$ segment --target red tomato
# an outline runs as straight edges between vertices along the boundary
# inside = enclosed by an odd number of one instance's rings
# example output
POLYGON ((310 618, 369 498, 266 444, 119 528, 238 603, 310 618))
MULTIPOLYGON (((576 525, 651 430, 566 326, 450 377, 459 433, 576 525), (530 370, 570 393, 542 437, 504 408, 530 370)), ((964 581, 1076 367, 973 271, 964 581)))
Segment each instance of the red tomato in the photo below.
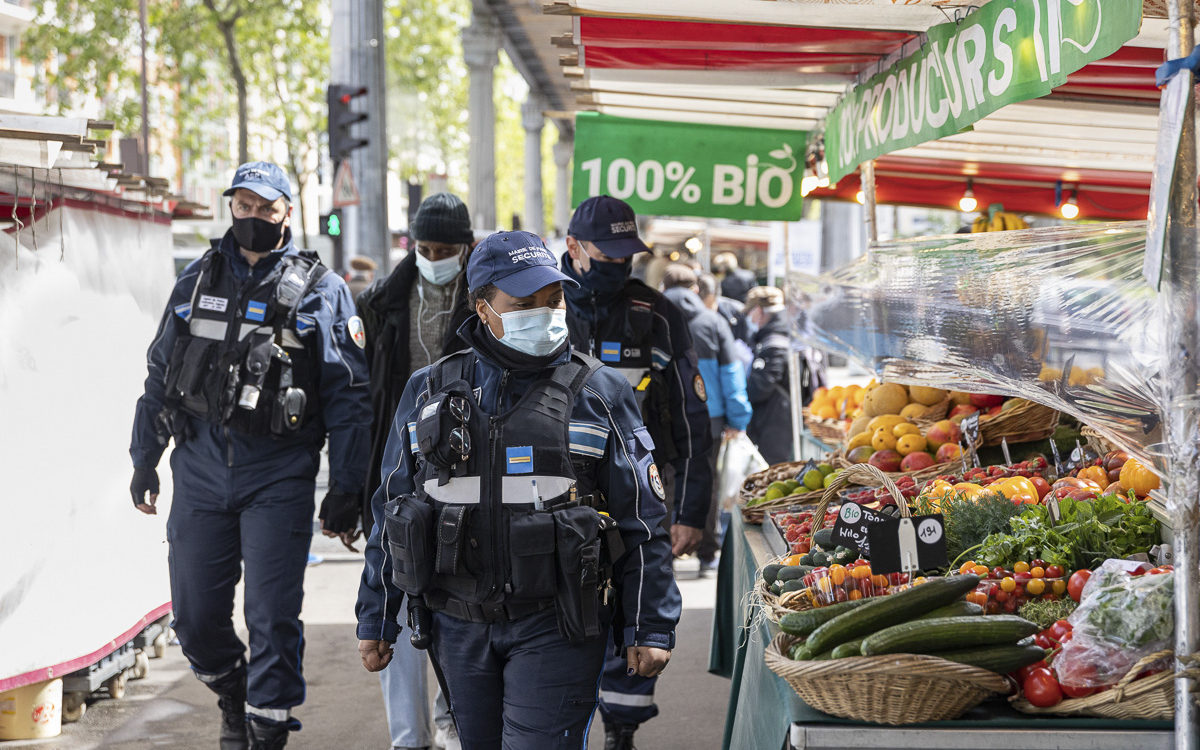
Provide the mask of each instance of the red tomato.
POLYGON ((1149 574, 1153 575, 1162 574, 1173 571, 1173 566, 1164 566, 1156 567, 1150 570, 1149 574))
POLYGON ((1072 631, 1072 626, 1066 619, 1061 619, 1057 621, 1046 631, 1050 638, 1061 642, 1063 636, 1067 633, 1072 631))
POLYGON ((1051 489, 1051 485, 1043 478, 1039 476, 1034 476, 1029 478, 1037 490, 1040 499, 1044 499, 1051 489))
POLYGON ((1023 684, 1026 678, 1035 670, 1041 668, 1048 669, 1048 664, 1044 659, 1033 664, 1028 665, 1019 669, 1015 674, 1017 681, 1023 684))
POLYGON ((1046 567, 1046 563, 1041 559, 1035 559, 1030 562, 1031 567, 1040 567, 1044 569, 1046 567))
POLYGON ((1132 577, 1139 577, 1144 575, 1152 570, 1152 566, 1148 563, 1139 563, 1136 569, 1130 573, 1132 577))
POLYGON ((1038 633, 1033 636, 1034 643, 1038 646, 1044 649, 1050 649, 1056 645, 1051 642, 1049 638, 1044 631, 1038 633))
POLYGON ((1045 577, 1050 578, 1061 578, 1064 572, 1063 567, 1059 565, 1050 565, 1045 568, 1045 577))
POLYGON ((1091 576, 1091 570, 1079 570, 1072 574, 1068 582, 1068 592, 1071 598, 1076 602, 1080 602, 1083 589, 1091 576))
POLYGON ((1097 688, 1093 687, 1078 688, 1060 684, 1060 689, 1065 696, 1071 698, 1081 698, 1089 696, 1093 694, 1097 691, 1097 688))
POLYGON ((1032 671, 1024 681, 1023 688, 1026 699, 1035 706, 1043 708, 1055 706, 1063 700, 1063 693, 1059 684, 1049 669, 1043 669, 1039 668, 1032 671))

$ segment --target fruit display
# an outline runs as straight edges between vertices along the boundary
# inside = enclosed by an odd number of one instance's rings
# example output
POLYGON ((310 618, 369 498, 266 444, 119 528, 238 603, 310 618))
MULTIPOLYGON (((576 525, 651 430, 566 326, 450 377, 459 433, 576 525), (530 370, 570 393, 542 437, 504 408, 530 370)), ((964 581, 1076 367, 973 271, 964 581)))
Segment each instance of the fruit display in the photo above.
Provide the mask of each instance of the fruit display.
POLYGON ((1131 494, 1139 500, 1146 500, 1150 491, 1161 488, 1161 482, 1158 476, 1139 461, 1124 451, 1115 450, 1107 453, 1102 457, 1091 455, 1082 455, 1082 461, 1085 465, 1074 468, 1051 489, 1057 497, 1070 497, 1077 500, 1093 498, 1099 494, 1124 495, 1131 494))
POLYGON ((994 211, 990 210, 982 213, 974 219, 971 225, 971 233, 1004 231, 1028 229, 1029 225, 1023 218, 1016 214, 1004 211, 1002 206, 996 205, 999 209, 994 211))
POLYGON ((1068 585, 1062 566, 1046 564, 1043 560, 1035 559, 1029 562, 1018 561, 1010 569, 1000 566, 992 568, 969 560, 959 568, 959 574, 974 574, 982 579, 976 589, 966 595, 966 600, 979 605, 988 614, 1016 614, 1026 604, 1037 601, 1056 601, 1066 596, 1068 585))
MULTIPOLYGON (((788 511, 771 513, 771 521, 789 546, 790 555, 801 556, 810 552, 811 548, 811 537, 813 529, 813 511, 788 511)), ((825 513, 820 529, 831 528, 835 521, 837 516, 836 510, 830 510, 825 513)), ((799 564, 798 558, 795 564, 799 564)))
POLYGON ((938 464, 961 458, 961 450, 957 442, 961 437, 961 432, 957 426, 947 420, 939 421, 923 432, 921 428, 901 415, 886 414, 868 418, 860 417, 851 424, 850 436, 845 445, 846 460, 853 464, 867 463, 887 473, 922 471, 938 464))
POLYGON ((811 414, 818 419, 829 420, 838 420, 853 419, 863 413, 863 408, 866 395, 866 388, 858 385, 836 386, 830 388, 821 387, 816 390, 808 407, 811 414))
POLYGON ((759 494, 752 497, 746 502, 745 508, 754 508, 762 505, 797 496, 820 492, 831 484, 838 471, 828 463, 820 463, 814 468, 801 468, 792 478, 783 478, 772 481, 759 494))

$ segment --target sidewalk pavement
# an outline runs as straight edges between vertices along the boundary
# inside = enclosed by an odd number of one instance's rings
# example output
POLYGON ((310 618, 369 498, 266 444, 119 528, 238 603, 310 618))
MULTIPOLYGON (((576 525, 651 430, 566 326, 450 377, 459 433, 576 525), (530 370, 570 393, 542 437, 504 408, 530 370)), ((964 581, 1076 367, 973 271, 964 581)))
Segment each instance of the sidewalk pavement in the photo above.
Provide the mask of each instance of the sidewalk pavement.
MULTIPOLYGON (((326 561, 308 569, 303 617, 307 644, 304 665, 308 686, 307 702, 294 712, 305 728, 292 736, 288 748, 318 750, 387 750, 389 743, 378 678, 362 669, 354 635, 354 603, 362 567, 362 556, 347 552, 339 542, 315 536, 312 550, 326 561)), ((79 723, 65 724, 61 737, 47 740, 0 742, 0 750, 35 748, 50 750, 145 750, 167 748, 206 750, 217 748, 218 711, 214 695, 193 677, 178 646, 171 646, 163 659, 151 659, 148 678, 129 682, 123 700, 100 698, 92 703, 79 723)), ((637 736, 640 750, 715 750, 720 747, 730 681, 706 673, 716 578, 697 579, 695 557, 676 564, 685 607, 671 668, 657 685, 661 716, 644 726, 637 736)), ((588 743, 591 750, 603 747, 603 731, 597 717, 588 743)), ((235 611, 242 637, 246 639, 239 598, 235 611)))

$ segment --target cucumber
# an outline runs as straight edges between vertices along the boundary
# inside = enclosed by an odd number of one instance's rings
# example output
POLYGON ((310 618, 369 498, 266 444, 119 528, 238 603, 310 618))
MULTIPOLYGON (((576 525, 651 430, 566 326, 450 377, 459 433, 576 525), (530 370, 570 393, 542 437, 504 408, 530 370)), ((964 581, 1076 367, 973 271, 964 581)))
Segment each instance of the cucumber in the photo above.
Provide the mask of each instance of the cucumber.
POLYGON ((810 658, 803 651, 804 642, 797 642, 790 647, 788 651, 788 657, 794 660, 802 660, 815 661, 830 660, 832 657, 832 651, 827 651, 810 658))
POLYGON ((783 615, 779 623, 781 629, 786 633, 797 636, 806 636, 823 624, 844 613, 848 612, 868 603, 871 599, 860 599, 856 600, 837 603, 824 607, 812 609, 800 612, 794 612, 783 615))
POLYGON ((813 536, 813 544, 823 548, 829 548, 834 546, 833 537, 833 527, 828 528, 823 528, 817 531, 813 536))
POLYGON ((948 617, 982 616, 984 613, 983 607, 977 604, 960 600, 939 608, 919 617, 913 619, 918 620, 923 620, 948 617))
POLYGON ((883 629, 867 637, 862 644, 862 653, 867 656, 894 653, 925 653, 971 647, 1004 644, 1012 645, 1023 638, 1039 631, 1038 625, 1013 615, 997 615, 981 618, 976 616, 939 618, 906 622, 883 629))
POLYGON ((827 566, 830 562, 829 555, 822 551, 817 551, 812 554, 813 565, 817 567, 827 566))
POLYGON ((799 561, 801 565, 808 566, 813 566, 813 557, 811 553, 807 553, 800 557, 799 561))
POLYGON ((978 586, 979 577, 972 574, 965 574, 929 581, 893 595, 867 599, 868 604, 836 617, 817 628, 809 637, 805 647, 811 655, 819 653, 853 639, 867 636, 875 632, 951 603, 978 586))
POLYGON ((783 582, 777 581, 770 585, 770 591, 773 595, 778 596, 782 593, 783 582))
POLYGON ((1047 651, 1035 645, 995 645, 985 647, 933 652, 930 655, 956 662, 982 668, 1001 674, 1009 673, 1036 662, 1046 657, 1047 651))
POLYGON ((860 656, 861 639, 855 639, 841 644, 832 650, 832 658, 837 659, 842 658, 860 656))
POLYGON ((784 581, 782 586, 781 593, 787 593, 804 589, 806 587, 803 581, 796 579, 784 581))
POLYGON ((778 564, 771 564, 764 567, 762 574, 764 581, 769 585, 773 583, 777 580, 777 574, 785 566, 778 564))
MULTIPOLYGON (((788 581, 797 580, 803 577, 806 573, 802 570, 800 566, 785 566, 776 573, 776 580, 781 581, 788 581)), ((812 572, 810 567, 809 572, 812 572)))

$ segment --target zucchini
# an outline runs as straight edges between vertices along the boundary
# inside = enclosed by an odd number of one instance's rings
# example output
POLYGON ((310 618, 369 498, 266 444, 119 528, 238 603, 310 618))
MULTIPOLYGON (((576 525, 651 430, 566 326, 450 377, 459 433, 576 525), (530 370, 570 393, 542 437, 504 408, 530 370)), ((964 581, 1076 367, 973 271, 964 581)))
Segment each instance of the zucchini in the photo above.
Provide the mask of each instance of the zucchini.
POLYGON ((802 580, 794 579, 781 582, 783 583, 781 590, 781 593, 787 593, 804 589, 806 587, 802 580))
POLYGON ((1004 644, 1012 645, 1023 638, 1039 631, 1038 625, 1013 615, 997 615, 981 618, 976 616, 939 618, 907 622, 883 629, 867 637, 862 644, 862 655, 874 655, 894 653, 925 653, 971 647, 1004 644))
POLYGON ((817 531, 813 536, 813 544, 822 548, 829 548, 834 546, 833 537, 833 527, 828 528, 823 528, 817 531))
POLYGON ((773 595, 778 596, 782 593, 783 582, 777 581, 770 585, 770 591, 773 595))
POLYGON ((812 553, 813 566, 820 567, 827 566, 830 562, 829 555, 823 551, 817 551, 812 553))
POLYGON ((813 557, 811 553, 807 553, 800 557, 799 564, 806 566, 814 566, 813 557))
POLYGON ((1046 657, 1047 651, 1035 645, 995 645, 951 651, 932 652, 930 655, 956 662, 982 668, 1001 674, 1007 674, 1034 663, 1046 657))
POLYGON ((762 572, 762 576, 765 582, 769 585, 776 581, 778 572, 786 566, 778 564, 765 565, 762 572))
POLYGON ((795 636, 806 636, 823 624, 843 613, 848 612, 871 601, 871 599, 861 599, 852 601, 840 602, 824 607, 785 614, 780 620, 779 624, 782 631, 795 636))
POLYGON ((855 657, 860 655, 861 639, 855 639, 841 644, 832 650, 832 658, 835 659, 850 657, 855 657))
POLYGON ((810 654, 819 653, 853 639, 866 636, 899 622, 903 623, 912 618, 953 602, 978 585, 979 577, 972 574, 965 574, 929 581, 892 595, 867 599, 868 604, 836 617, 822 625, 809 635, 806 648, 810 654))
POLYGON ((920 620, 949 617, 983 616, 984 612, 983 607, 977 604, 960 600, 939 608, 913 619, 920 620))
MULTIPOLYGON (((805 571, 801 569, 801 566, 786 566, 776 572, 776 580, 781 581, 789 581, 801 579, 805 575, 805 571)), ((810 567, 809 571, 812 572, 810 567)))

